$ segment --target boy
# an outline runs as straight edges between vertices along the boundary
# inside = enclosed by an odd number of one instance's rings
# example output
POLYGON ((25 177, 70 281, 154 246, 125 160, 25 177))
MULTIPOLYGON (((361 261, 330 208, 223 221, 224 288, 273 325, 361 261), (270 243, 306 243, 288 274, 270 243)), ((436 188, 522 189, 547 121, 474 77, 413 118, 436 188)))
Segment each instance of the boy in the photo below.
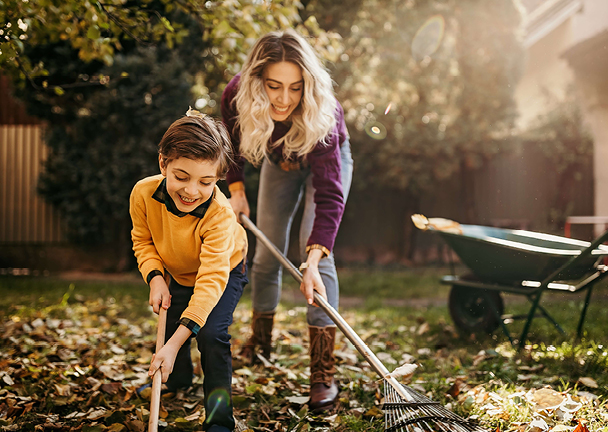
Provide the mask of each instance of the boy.
POLYGON ((165 133, 159 144, 159 162, 161 174, 143 179, 135 185, 130 198, 130 212, 133 224, 132 235, 133 247, 140 272, 150 287, 149 303, 157 314, 161 307, 167 309, 167 323, 164 347, 153 357, 149 372, 151 377, 159 367, 168 391, 191 386, 193 370, 190 354, 190 338, 196 336, 204 375, 204 406, 206 411, 205 430, 216 432, 234 430, 235 425, 232 413, 231 385, 232 375, 229 326, 232 322, 233 313, 246 283, 245 266, 247 247, 246 233, 237 221, 228 200, 216 185, 217 180, 224 177, 232 161, 230 139, 222 123, 190 109, 186 116, 174 122, 165 133))

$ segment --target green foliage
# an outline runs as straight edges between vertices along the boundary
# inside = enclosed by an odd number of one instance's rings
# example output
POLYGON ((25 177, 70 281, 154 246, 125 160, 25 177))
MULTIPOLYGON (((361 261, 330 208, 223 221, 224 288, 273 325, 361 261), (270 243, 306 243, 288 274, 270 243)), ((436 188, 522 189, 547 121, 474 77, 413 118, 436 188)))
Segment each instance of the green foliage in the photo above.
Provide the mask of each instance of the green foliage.
MULTIPOLYGON (((23 98, 39 117, 48 117, 53 122, 47 129, 46 141, 51 150, 40 179, 40 192, 63 213, 69 222, 72 240, 92 243, 120 239, 129 231, 128 212, 129 193, 135 182, 141 178, 158 172, 156 145, 169 124, 183 114, 192 100, 188 71, 197 63, 189 63, 176 51, 153 47, 134 47, 130 52, 116 56, 111 66, 102 66, 98 73, 102 76, 121 76, 116 80, 111 80, 103 86, 85 87, 85 92, 67 88, 65 94, 44 100, 35 92, 22 91, 23 98)), ((62 80, 66 71, 58 65, 57 69, 52 69, 48 79, 62 80)), ((57 55, 52 61, 60 60, 57 55)))
MULTIPOLYGON (((51 150, 40 180, 39 190, 45 198, 59 209, 65 218, 72 241, 91 243, 119 242, 121 254, 130 250, 128 206, 130 191, 137 180, 158 172, 157 143, 170 123, 184 114, 190 104, 213 116, 219 114, 219 100, 223 87, 240 68, 247 52, 257 37, 273 29, 295 26, 300 22, 298 1, 286 0, 280 3, 254 1, 230 2, 148 0, 139 2, 113 0, 101 3, 78 0, 64 1, 9 1, 0 2, 0 19, 6 19, 2 32, 0 63, 17 88, 16 95, 25 102, 29 113, 47 121, 46 141, 51 150)), ((313 18, 298 26, 301 33, 315 35, 319 50, 329 57, 339 52, 339 39, 320 31, 313 18)))
POLYGON ((477 168, 484 159, 499 151, 498 140, 509 134, 515 114, 513 94, 519 76, 523 55, 517 36, 520 16, 512 0, 487 2, 443 0, 433 1, 364 0, 345 42, 345 52, 337 66, 337 81, 341 83, 339 95, 345 109, 351 132, 359 179, 373 178, 376 185, 394 188, 416 195, 429 190, 440 180, 448 179, 464 168, 477 168))
MULTIPOLYGON (((47 141, 52 150, 39 186, 44 196, 64 213, 73 239, 87 242, 125 240, 129 227, 127 208, 129 190, 138 179, 157 172, 156 145, 165 128, 191 105, 206 113, 217 116, 222 88, 239 69, 255 39, 269 30, 297 26, 330 65, 347 116, 357 167, 356 183, 372 177, 376 185, 408 192, 412 197, 430 189, 439 180, 452 177, 462 169, 474 167, 499 150, 498 140, 509 132, 514 114, 512 96, 522 57, 516 34, 520 18, 512 0, 485 2, 446 0, 350 0, 339 5, 327 0, 240 1, 164 0, 91 2, 83 0, 1 0, 0 5, 0 64, 19 89, 17 95, 26 102, 28 112, 47 121, 47 141)), ((249 182, 254 184, 256 171, 250 168, 249 182)))
POLYGON ((165 14, 168 8, 162 8, 163 2, 151 0, 142 2, 126 1, 91 2, 83 0, 38 0, 34 1, 4 0, 0 3, 0 20, 3 24, 2 33, 3 39, 0 43, 0 64, 5 71, 15 76, 17 82, 33 77, 46 75, 47 69, 45 62, 27 54, 28 47, 48 45, 66 41, 80 59, 86 62, 100 61, 108 65, 112 65, 115 53, 121 51, 126 39, 146 44, 155 44, 170 34, 173 39, 184 37, 184 30, 178 25, 171 25, 165 14))

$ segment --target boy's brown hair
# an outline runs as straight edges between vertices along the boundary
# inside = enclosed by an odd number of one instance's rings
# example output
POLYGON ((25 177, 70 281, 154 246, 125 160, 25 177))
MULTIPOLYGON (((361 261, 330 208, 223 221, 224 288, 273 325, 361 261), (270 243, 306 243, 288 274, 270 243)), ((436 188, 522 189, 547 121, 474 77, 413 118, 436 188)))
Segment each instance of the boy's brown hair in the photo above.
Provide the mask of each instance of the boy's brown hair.
POLYGON ((163 136, 158 146, 163 165, 167 166, 169 162, 182 157, 197 161, 202 160, 214 162, 219 160, 218 171, 217 175, 218 179, 224 179, 228 170, 233 162, 233 152, 229 135, 223 123, 211 117, 190 109, 187 115, 173 122, 163 136))

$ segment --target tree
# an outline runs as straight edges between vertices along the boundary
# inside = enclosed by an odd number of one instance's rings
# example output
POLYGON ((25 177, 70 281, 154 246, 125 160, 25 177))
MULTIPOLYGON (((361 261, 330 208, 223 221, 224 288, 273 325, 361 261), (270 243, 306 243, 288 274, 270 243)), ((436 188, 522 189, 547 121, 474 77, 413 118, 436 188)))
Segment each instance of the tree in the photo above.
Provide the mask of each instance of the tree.
POLYGON ((56 1, 44 0, 30 1, 10 0, 0 4, 0 17, 6 20, 2 35, 0 61, 4 70, 14 81, 17 96, 25 102, 28 112, 46 121, 46 141, 51 150, 38 188, 46 199, 59 209, 66 220, 72 241, 90 244, 118 241, 124 264, 130 254, 128 200, 131 189, 138 179, 158 172, 157 144, 170 123, 184 114, 189 105, 196 105, 201 111, 217 115, 221 91, 229 79, 238 71, 247 51, 258 36, 273 29, 299 25, 301 32, 314 34, 321 50, 328 56, 337 51, 339 40, 318 29, 314 19, 301 24, 297 1, 272 2, 246 1, 205 2, 194 0, 169 1, 163 0, 90 2, 83 0, 56 1))
MULTIPOLYGON (((375 187, 389 188, 411 204, 403 217, 406 230, 403 254, 409 255, 412 243, 406 227, 411 227, 410 214, 419 211, 418 199, 422 193, 431 191, 439 182, 460 175, 470 179, 469 171, 479 167, 485 159, 500 151, 502 140, 510 135, 516 113, 513 93, 521 72, 523 51, 518 41, 520 14, 513 0, 499 0, 490 2, 443 0, 364 0, 351 27, 351 34, 344 40, 345 50, 337 67, 337 81, 341 82, 339 96, 345 109, 358 168, 356 179, 373 179, 375 187)), ((365 186, 356 182, 355 188, 369 193, 365 186)))

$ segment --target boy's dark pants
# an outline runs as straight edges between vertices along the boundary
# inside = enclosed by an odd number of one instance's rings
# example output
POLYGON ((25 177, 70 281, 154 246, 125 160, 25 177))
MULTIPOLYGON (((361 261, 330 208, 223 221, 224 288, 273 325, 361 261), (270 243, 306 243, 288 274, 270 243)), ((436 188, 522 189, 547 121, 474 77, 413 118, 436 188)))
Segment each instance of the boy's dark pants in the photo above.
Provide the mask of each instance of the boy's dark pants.
MULTIPOLYGON (((244 286, 249 282, 246 276, 242 271, 244 266, 240 263, 231 272, 224 293, 196 337, 198 346, 201 356, 201 364, 204 375, 203 387, 204 391, 204 405, 206 413, 205 431, 215 425, 227 428, 231 431, 235 428, 231 393, 232 365, 230 342, 231 337, 227 331, 233 320, 233 313, 242 294, 244 286)), ((193 293, 193 287, 180 286, 172 277, 169 286, 171 296, 171 305, 167 312, 167 320, 165 342, 169 339, 180 325, 179 321, 182 313, 186 308, 193 293)), ((169 390, 188 387, 192 384, 193 372, 193 366, 190 354, 190 339, 178 351, 173 370, 166 384, 169 390)))

